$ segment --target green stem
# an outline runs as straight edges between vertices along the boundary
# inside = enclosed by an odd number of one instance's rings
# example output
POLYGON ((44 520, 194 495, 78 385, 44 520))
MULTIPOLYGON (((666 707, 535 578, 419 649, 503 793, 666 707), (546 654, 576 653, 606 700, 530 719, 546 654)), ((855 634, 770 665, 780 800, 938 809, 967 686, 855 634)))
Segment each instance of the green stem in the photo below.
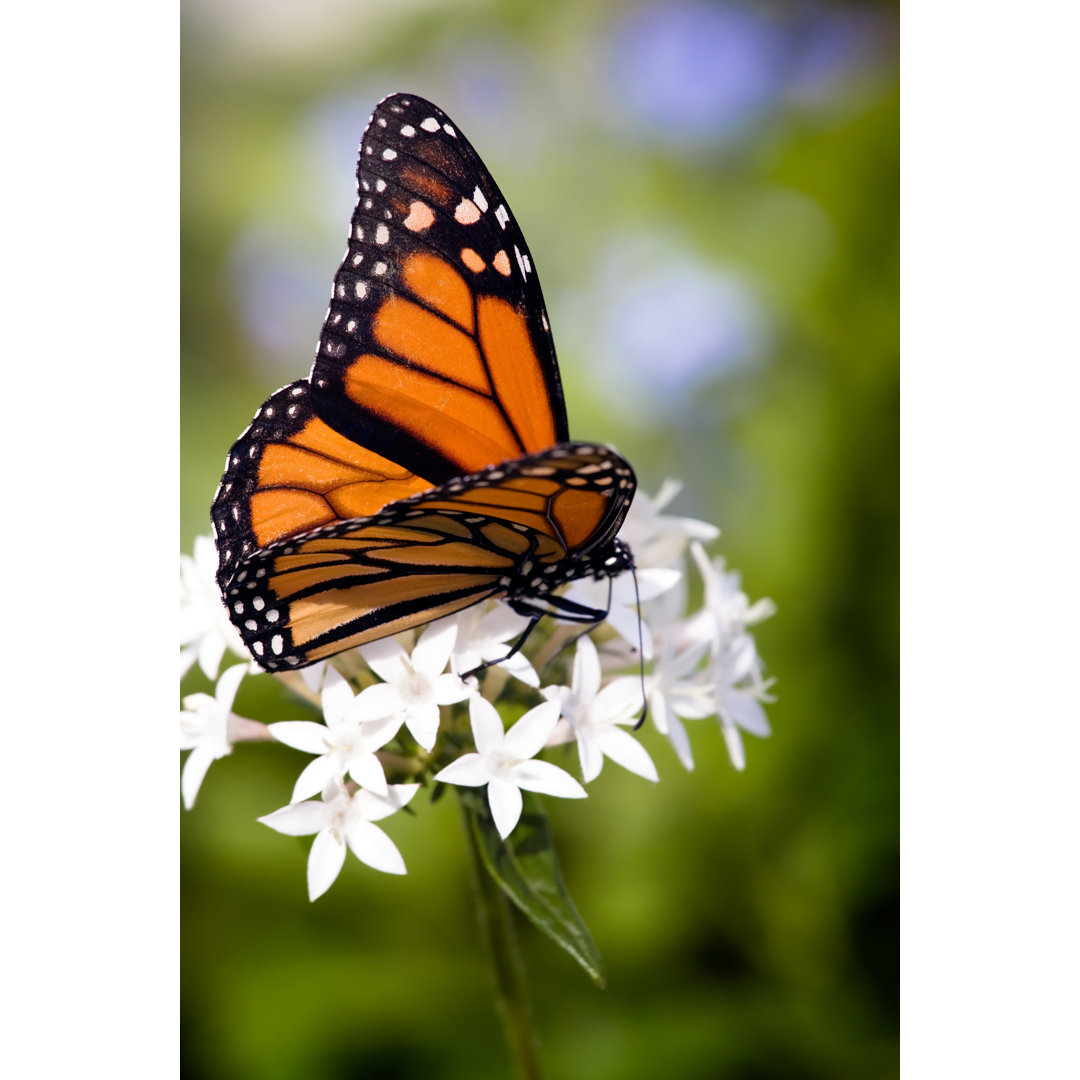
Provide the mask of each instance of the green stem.
POLYGON ((470 858, 479 919, 496 984, 496 1006, 516 1073, 520 1080, 542 1080, 538 1043, 532 1021, 525 991, 524 974, 508 899, 488 871, 483 859, 472 819, 473 810, 460 801, 470 858))

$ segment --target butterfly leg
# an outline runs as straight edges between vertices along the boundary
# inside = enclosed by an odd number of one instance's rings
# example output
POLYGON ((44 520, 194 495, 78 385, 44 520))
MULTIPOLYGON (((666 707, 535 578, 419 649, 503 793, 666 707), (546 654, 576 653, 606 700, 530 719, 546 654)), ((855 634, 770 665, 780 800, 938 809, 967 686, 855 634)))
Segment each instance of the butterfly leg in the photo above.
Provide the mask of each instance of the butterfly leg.
POLYGON ((496 660, 486 661, 460 676, 463 679, 477 675, 488 668, 502 663, 511 658, 520 651, 542 617, 544 613, 529 612, 529 624, 510 649, 504 656, 496 660))

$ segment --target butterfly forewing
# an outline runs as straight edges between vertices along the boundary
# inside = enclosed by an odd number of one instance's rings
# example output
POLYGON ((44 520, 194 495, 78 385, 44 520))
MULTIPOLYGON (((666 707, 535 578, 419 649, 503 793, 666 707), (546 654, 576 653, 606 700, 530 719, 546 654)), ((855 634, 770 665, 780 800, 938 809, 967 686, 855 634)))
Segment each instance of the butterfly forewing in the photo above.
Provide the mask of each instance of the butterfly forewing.
POLYGON ((394 95, 378 105, 361 144, 357 204, 344 261, 336 274, 311 380, 317 388, 335 391, 342 410, 327 418, 344 434, 439 482, 567 440, 568 434, 563 397, 541 290, 530 252, 503 196, 472 147, 440 109, 412 95, 394 95))

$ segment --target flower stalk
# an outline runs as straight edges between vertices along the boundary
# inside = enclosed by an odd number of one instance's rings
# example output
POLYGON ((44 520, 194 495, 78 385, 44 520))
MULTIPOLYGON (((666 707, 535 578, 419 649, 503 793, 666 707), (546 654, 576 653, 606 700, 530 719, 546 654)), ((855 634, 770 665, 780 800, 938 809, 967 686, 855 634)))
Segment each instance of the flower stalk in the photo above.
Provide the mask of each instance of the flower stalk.
POLYGON ((516 1076, 521 1080, 542 1080, 543 1074, 539 1054, 539 1046, 526 993, 524 971, 519 950, 513 914, 506 896, 485 865, 472 816, 474 812, 461 797, 459 801, 468 852, 477 917, 495 985, 496 1007, 516 1076))

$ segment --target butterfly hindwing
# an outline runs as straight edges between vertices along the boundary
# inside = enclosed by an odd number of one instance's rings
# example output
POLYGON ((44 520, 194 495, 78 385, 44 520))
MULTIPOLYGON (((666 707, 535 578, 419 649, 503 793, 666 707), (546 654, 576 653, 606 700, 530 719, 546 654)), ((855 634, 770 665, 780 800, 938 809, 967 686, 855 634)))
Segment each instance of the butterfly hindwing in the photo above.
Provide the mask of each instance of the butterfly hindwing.
POLYGON ((606 552, 625 515, 635 488, 630 466, 607 448, 581 444, 568 444, 455 480, 389 505, 366 519, 337 522, 276 542, 250 556, 225 589, 225 599, 250 651, 269 670, 298 666, 462 609, 489 597, 526 598, 533 604, 573 577, 602 571, 596 554, 606 552))
POLYGON ((396 463, 345 438, 323 420, 317 407, 320 397, 305 380, 284 387, 267 400, 232 448, 211 511, 219 553, 218 582, 223 588, 244 557, 276 540, 332 522, 371 515, 388 503, 430 488, 431 481, 415 475, 396 463))
POLYGON ((340 407, 327 419, 345 435, 438 482, 566 441, 568 432, 563 396, 541 289, 528 248, 502 194, 475 151, 440 109, 418 97, 400 94, 385 99, 376 110, 361 143, 357 203, 345 257, 337 273, 311 379, 316 388, 331 391, 340 407))

